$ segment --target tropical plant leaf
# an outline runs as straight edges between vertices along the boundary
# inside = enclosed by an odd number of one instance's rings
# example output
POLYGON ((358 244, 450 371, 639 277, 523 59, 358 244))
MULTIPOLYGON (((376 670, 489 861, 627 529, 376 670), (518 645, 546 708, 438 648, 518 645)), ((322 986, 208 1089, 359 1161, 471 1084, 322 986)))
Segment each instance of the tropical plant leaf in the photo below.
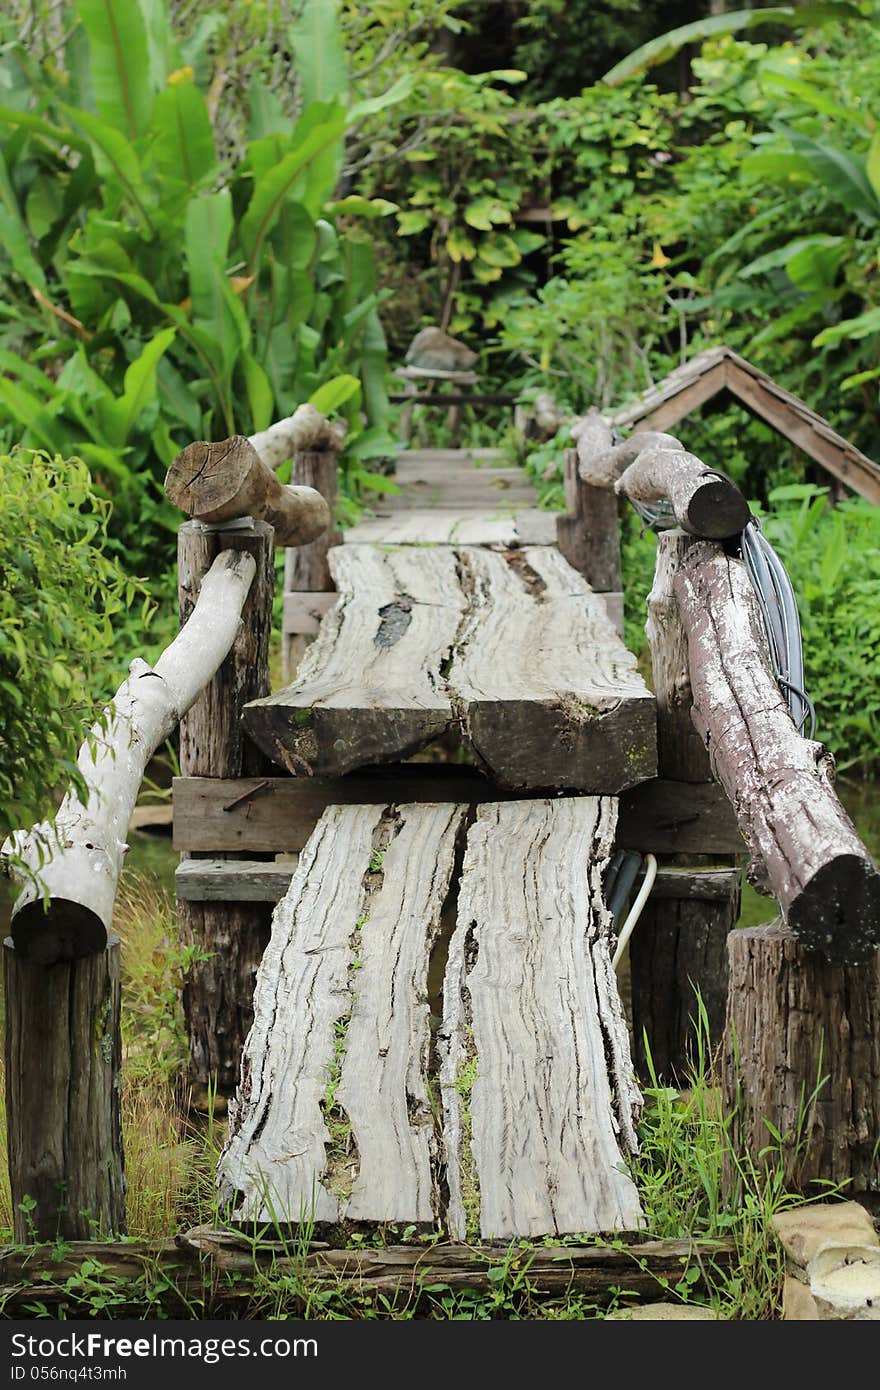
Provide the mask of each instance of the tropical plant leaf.
POLYGON ((874 135, 868 152, 866 164, 866 174, 880 206, 880 131, 876 131, 874 135))
POLYGON ((47 288, 44 273, 34 255, 26 227, 22 219, 15 194, 2 153, 0 153, 0 243, 10 260, 15 271, 29 287, 37 287, 45 293, 47 288))
POLYGON ((172 180, 178 180, 192 191, 207 180, 217 168, 213 130, 204 96, 191 81, 182 80, 171 84, 156 97, 150 127, 156 136, 154 151, 160 174, 172 180))
POLYGON ((249 204, 240 226, 241 241, 251 270, 258 262, 264 240, 274 224, 284 203, 303 171, 314 156, 338 140, 343 133, 345 121, 343 110, 339 108, 336 115, 310 131, 277 165, 257 181, 249 204))
POLYGON ((313 393, 310 398, 310 403, 324 415, 329 415, 337 411, 361 391, 361 384, 357 377, 347 374, 342 374, 326 382, 313 393))
POLYGON ((146 26, 138 0, 78 0, 77 10, 88 35, 91 58, 91 81, 97 110, 100 118, 132 141, 144 134, 148 126, 153 100, 149 62, 144 60, 148 50, 146 26))
POLYGON ((880 306, 822 330, 813 340, 813 346, 821 346, 832 345, 846 339, 860 340, 880 332, 880 306))
POLYGON ((272 387, 266 372, 251 352, 244 350, 241 356, 243 370, 250 409, 252 425, 254 432, 266 429, 272 421, 274 398, 272 387))
POLYGON ((348 93, 348 74, 345 50, 340 29, 337 0, 306 0, 299 15, 291 24, 289 30, 295 67, 299 78, 304 107, 316 102, 346 101, 348 93))
POLYGON ((795 130, 785 130, 794 150, 808 161, 814 176, 840 204, 871 225, 880 221, 880 201, 868 178, 865 158, 834 146, 819 143, 795 130))
POLYGON ((148 230, 152 233, 154 228, 148 207, 150 196, 137 155, 126 137, 111 125, 90 113, 69 107, 64 107, 65 114, 86 133, 91 147, 96 170, 100 176, 110 176, 116 178, 130 199, 148 230))
POLYGON ((124 380, 124 390, 121 397, 98 407, 98 417, 110 442, 118 447, 125 444, 139 415, 156 394, 156 368, 158 362, 176 336, 174 327, 159 331, 126 370, 124 380))
POLYGON ((667 61, 687 45, 700 44, 709 39, 759 25, 769 24, 788 27, 812 27, 847 19, 863 19, 861 12, 854 4, 815 4, 800 6, 778 6, 738 11, 705 18, 667 32, 637 49, 603 75, 600 81, 606 85, 615 86, 645 70, 667 61))

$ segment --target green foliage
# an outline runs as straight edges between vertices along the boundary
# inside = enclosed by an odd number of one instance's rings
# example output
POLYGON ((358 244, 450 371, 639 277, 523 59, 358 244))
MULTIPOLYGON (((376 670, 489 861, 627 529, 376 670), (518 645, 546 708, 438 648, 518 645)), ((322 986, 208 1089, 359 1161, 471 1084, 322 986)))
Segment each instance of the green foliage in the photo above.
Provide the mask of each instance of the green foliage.
POLYGON ((124 574, 107 549, 108 503, 95 494, 85 463, 18 449, 0 459, 6 505, 15 522, 0 533, 0 836, 31 825, 51 812, 52 789, 63 782, 83 789, 75 759, 87 724, 95 713, 94 700, 107 690, 106 653, 112 642, 112 618, 142 598, 142 588, 124 574))
POLYGON ((0 109, 6 158, 0 163, 0 265, 5 263, 10 290, 0 323, 0 429, 5 440, 83 456, 114 505, 112 531, 135 568, 163 559, 176 518, 161 495, 160 478, 180 447, 194 439, 253 432, 287 413, 339 376, 357 385, 339 404, 349 423, 351 475, 370 454, 390 451, 384 383, 385 345, 370 245, 358 224, 362 213, 388 212, 365 201, 332 211, 341 170, 343 131, 359 114, 347 105, 344 65, 313 66, 314 45, 328 46, 335 24, 334 6, 306 4, 296 30, 301 80, 311 98, 293 123, 270 97, 253 105, 247 144, 239 162, 228 163, 211 127, 214 101, 197 83, 199 65, 191 44, 174 39, 165 0, 82 0, 64 8, 71 27, 58 65, 34 60, 5 21, 7 104, 0 109))

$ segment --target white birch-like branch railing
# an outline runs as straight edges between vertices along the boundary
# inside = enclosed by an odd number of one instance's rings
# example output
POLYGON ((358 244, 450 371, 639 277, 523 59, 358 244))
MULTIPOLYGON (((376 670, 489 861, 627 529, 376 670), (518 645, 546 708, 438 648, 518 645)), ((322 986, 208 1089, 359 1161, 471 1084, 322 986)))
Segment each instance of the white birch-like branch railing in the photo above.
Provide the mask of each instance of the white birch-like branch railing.
POLYGON ((53 825, 45 824, 11 836, 4 848, 11 857, 13 875, 24 880, 24 888, 13 909, 11 933, 17 954, 46 966, 106 949, 119 874, 127 845, 127 830, 147 763, 174 728, 222 663, 234 640, 255 569, 251 556, 226 550, 219 555, 203 581, 199 600, 188 623, 152 667, 140 658, 133 659, 128 676, 80 752, 77 764, 90 793, 84 802, 72 792, 65 796, 53 825))

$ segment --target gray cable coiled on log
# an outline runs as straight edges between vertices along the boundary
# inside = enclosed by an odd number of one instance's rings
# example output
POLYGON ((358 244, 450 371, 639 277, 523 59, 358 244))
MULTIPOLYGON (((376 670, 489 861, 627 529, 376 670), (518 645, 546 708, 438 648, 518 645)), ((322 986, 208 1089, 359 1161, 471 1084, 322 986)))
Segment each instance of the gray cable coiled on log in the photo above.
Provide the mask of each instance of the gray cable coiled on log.
POLYGON ((796 598, 789 576, 780 558, 762 532, 758 518, 752 517, 741 535, 742 556, 758 601, 768 641, 775 677, 785 697, 793 720, 799 732, 803 733, 805 723, 809 720, 809 738, 814 737, 816 721, 815 708, 805 690, 804 667, 801 630, 796 598))

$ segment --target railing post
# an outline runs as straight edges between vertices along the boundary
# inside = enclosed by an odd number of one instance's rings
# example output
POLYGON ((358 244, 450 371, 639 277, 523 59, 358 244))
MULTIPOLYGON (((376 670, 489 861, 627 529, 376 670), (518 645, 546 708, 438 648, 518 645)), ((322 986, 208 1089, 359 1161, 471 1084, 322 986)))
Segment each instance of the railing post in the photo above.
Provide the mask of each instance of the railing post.
MULTIPOLYGON (((274 531, 265 521, 254 521, 244 529, 212 529, 191 521, 179 527, 178 570, 180 621, 183 626, 195 605, 202 579, 221 549, 243 550, 252 555, 257 568, 243 612, 240 630, 229 655, 180 723, 180 769, 183 776, 225 778, 258 776, 270 767, 264 756, 245 736, 240 717, 244 703, 269 694, 269 648, 274 590, 274 531)), ((181 942, 193 949, 193 960, 184 986, 183 1001, 190 1048, 189 1079, 200 1100, 212 1084, 223 1095, 231 1094, 237 1084, 241 1047, 250 1026, 255 973, 268 940, 271 914, 269 904, 177 901, 181 942)), ((210 854, 210 858, 237 858, 235 854, 210 854)))
MULTIPOLYGON (((330 602, 324 596, 333 593, 335 586, 328 565, 328 550, 342 542, 342 533, 332 528, 312 543, 296 547, 288 547, 285 552, 282 673, 285 682, 292 680, 304 653, 316 634, 320 620, 330 602)), ((333 513, 338 495, 338 449, 328 448, 321 451, 299 452, 293 457, 292 483, 313 487, 324 497, 333 513)))
POLYGON ((4 945, 6 1069, 9 1163, 15 1240, 24 1244, 38 1241, 111 1239, 126 1232, 124 1167, 120 1095, 121 1065, 119 939, 111 936, 108 947, 100 952, 47 965, 22 957, 8 938, 4 945))
POLYGON ((564 455, 564 480, 566 513, 557 517, 557 544, 561 553, 571 566, 583 575, 594 591, 603 595, 609 616, 621 634, 623 630, 623 606, 620 535, 617 497, 610 488, 592 486, 579 476, 577 449, 566 449, 564 455))

